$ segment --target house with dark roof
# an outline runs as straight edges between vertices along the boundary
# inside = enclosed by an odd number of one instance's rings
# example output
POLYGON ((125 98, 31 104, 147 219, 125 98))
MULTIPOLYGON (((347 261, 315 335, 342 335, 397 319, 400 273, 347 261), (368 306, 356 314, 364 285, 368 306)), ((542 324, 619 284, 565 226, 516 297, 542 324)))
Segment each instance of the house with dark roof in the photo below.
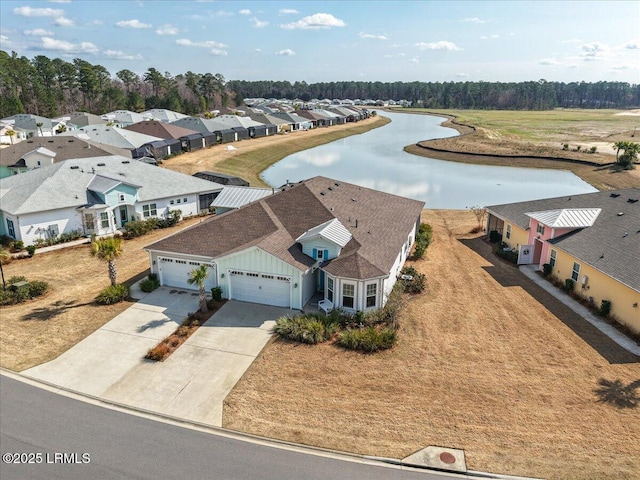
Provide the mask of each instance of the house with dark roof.
POLYGON ((43 138, 34 137, 0 150, 0 178, 4 178, 36 168, 43 167, 58 162, 70 159, 103 156, 113 153, 81 139, 67 136, 56 136, 43 138))
POLYGON ((223 186, 176 172, 119 156, 107 156, 67 160, 0 180, 0 235, 7 235, 28 245, 38 240, 76 231, 84 235, 111 235, 131 221, 152 218, 167 218, 177 209, 184 216, 196 215, 203 210, 208 211, 210 195, 222 190, 223 186), (208 199, 205 208, 201 208, 202 198, 208 199))
POLYGON ((621 322, 640 334, 640 188, 630 188, 492 206, 488 207, 487 234, 496 238, 501 238, 506 245, 518 252, 518 264, 533 264, 540 270, 547 263, 554 276, 562 280, 572 280, 576 291, 599 307, 603 300, 611 302, 611 313, 621 322))
POLYGON ((164 285, 193 289, 186 281, 193 262, 209 265, 209 285, 221 287, 224 298, 301 309, 319 293, 323 307, 327 309, 338 307, 351 311, 379 310, 384 305, 413 244, 423 202, 410 199, 323 177, 314 178, 281 188, 274 194, 209 219, 145 247, 150 253, 151 269, 164 285))

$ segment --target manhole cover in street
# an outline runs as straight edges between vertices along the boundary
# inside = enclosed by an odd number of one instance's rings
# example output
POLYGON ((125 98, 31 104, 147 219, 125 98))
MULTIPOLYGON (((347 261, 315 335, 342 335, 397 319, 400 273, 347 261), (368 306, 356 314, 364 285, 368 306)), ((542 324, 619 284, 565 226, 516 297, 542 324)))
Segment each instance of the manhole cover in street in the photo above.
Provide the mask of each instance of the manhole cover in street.
POLYGON ((456 460, 455 456, 448 452, 442 452, 439 456, 440 460, 444 463, 448 464, 452 464, 456 462, 456 460))

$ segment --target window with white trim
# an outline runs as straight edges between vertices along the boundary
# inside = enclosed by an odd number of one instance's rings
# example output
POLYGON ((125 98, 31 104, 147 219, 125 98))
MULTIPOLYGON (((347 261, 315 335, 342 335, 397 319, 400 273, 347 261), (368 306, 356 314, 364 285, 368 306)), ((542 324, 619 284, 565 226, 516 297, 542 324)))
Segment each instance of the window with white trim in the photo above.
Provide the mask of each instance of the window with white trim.
POLYGON ((540 223, 538 223, 536 232, 541 235, 544 235, 544 225, 540 223))
POLYGON ((119 198, 120 202, 124 202, 125 200, 125 194, 119 194, 119 198))
POLYGON ((376 306, 377 296, 377 286, 374 282, 373 284, 368 284, 366 287, 366 307, 369 308, 374 307, 376 306))
POLYGON ((579 263, 574 262, 572 272, 571 279, 577 282, 579 277, 580 270, 580 266, 581 267, 579 263))
POLYGON ((355 302, 355 286, 352 284, 348 284, 344 283, 342 290, 342 306, 346 308, 354 308, 355 302))
POLYGON ((101 227, 104 228, 109 228, 109 217, 108 212, 101 212, 100 216, 101 220, 101 227))
POLYGON ((147 205, 143 205, 143 216, 145 217, 156 216, 157 214, 156 204, 154 203, 147 205))
POLYGON ((509 239, 511 238, 511 224, 508 224, 506 228, 506 238, 509 239))
POLYGON ((557 251, 552 249, 550 251, 549 265, 550 264, 552 268, 555 267, 557 259, 557 251))
POLYGON ((52 224, 48 226, 47 231, 48 238, 56 238, 59 234, 59 228, 57 224, 52 224))
POLYGON ((331 277, 327 277, 327 299, 331 302, 333 302, 334 296, 334 281, 331 277))

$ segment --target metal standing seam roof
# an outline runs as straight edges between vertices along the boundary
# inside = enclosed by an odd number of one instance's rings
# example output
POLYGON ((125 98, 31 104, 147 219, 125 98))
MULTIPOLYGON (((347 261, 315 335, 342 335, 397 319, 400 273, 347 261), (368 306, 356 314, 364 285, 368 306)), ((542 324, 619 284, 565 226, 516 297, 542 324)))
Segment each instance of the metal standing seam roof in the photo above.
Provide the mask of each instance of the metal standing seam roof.
POLYGON ((273 194, 273 190, 269 188, 259 188, 235 186, 225 186, 222 191, 211 204, 211 207, 224 208, 239 208, 242 206, 273 194))
POLYGON ((577 209, 559 209, 526 213, 524 214, 551 228, 580 228, 589 227, 593 225, 602 210, 599 208, 591 208, 577 209))
POLYGON ((336 218, 335 218, 308 230, 297 238, 296 241, 299 242, 312 239, 318 237, 324 238, 338 245, 343 249, 353 237, 347 228, 336 218))
POLYGON ((486 207, 490 213, 526 229, 531 218, 526 212, 540 212, 556 210, 601 210, 590 227, 578 227, 573 231, 550 240, 551 244, 573 256, 579 262, 583 262, 636 291, 640 292, 640 188, 632 188, 559 197, 486 207))

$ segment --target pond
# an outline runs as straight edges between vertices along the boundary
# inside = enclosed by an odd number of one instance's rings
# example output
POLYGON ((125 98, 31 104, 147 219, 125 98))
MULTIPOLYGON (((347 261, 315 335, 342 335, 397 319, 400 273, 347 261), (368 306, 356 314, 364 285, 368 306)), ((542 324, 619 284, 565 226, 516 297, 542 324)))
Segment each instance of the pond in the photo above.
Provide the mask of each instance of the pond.
POLYGON ((290 155, 263 172, 262 177, 270 186, 277 187, 289 181, 294 182, 320 175, 391 193, 413 198, 424 201, 428 209, 462 209, 477 205, 489 205, 592 192, 597 190, 569 171, 542 169, 474 165, 415 156, 402 151, 405 146, 423 140, 456 136, 458 131, 439 125, 444 120, 440 117, 384 112, 392 121, 383 127, 290 155))

